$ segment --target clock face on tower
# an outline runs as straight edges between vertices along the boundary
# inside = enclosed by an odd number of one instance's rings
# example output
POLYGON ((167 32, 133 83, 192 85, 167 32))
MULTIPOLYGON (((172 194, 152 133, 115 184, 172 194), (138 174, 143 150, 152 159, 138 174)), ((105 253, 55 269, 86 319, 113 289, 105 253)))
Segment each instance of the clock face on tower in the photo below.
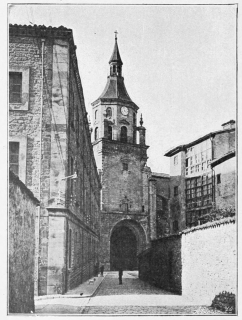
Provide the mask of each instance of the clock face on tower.
POLYGON ((126 107, 122 107, 121 109, 121 113, 126 116, 127 114, 128 116, 128 108, 126 107))

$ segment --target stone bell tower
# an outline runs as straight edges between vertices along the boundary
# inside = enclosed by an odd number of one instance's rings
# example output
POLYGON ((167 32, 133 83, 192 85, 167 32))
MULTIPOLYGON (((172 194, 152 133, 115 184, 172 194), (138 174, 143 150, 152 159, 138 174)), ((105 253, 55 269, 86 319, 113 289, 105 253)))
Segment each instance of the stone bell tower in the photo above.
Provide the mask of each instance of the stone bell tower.
POLYGON ((110 71, 104 91, 92 104, 93 110, 93 122, 94 126, 93 137, 93 148, 96 161, 101 177, 102 184, 101 207, 101 226, 100 263, 104 264, 106 270, 116 270, 121 264, 124 270, 128 270, 137 268, 137 254, 148 246, 150 237, 149 226, 148 190, 150 170, 146 165, 147 159, 147 151, 148 147, 145 142, 145 129, 143 126, 143 120, 141 114, 140 126, 137 126, 137 112, 139 108, 131 99, 125 87, 122 71, 123 63, 119 51, 117 39, 117 32, 115 32, 115 40, 113 52, 109 61, 110 71))

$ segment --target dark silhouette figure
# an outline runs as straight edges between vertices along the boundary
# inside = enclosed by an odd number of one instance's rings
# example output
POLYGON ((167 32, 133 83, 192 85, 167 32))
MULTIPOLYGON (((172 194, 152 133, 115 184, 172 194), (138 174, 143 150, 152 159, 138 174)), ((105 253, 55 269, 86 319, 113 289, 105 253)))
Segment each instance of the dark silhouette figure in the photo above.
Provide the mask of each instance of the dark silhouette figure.
POLYGON ((101 276, 103 276, 104 268, 103 264, 100 268, 101 276))
POLYGON ((122 268, 119 268, 118 272, 119 270, 119 284, 122 284, 122 278, 123 272, 122 268))

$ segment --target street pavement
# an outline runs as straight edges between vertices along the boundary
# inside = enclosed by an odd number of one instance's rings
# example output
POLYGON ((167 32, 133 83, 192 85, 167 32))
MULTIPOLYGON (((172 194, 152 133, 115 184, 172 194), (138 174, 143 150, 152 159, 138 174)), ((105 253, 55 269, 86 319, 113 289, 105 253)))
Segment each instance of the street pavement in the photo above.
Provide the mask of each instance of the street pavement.
POLYGON ((178 295, 169 292, 153 286, 139 279, 137 271, 125 271, 123 277, 123 284, 119 286, 118 272, 106 272, 103 277, 94 278, 97 280, 90 284, 88 281, 62 296, 48 297, 40 297, 35 300, 35 314, 97 314, 106 315, 111 314, 122 315, 135 314, 139 315, 157 314, 164 315, 169 314, 180 315, 223 315, 224 313, 210 308, 212 307, 200 305, 185 297, 178 295))

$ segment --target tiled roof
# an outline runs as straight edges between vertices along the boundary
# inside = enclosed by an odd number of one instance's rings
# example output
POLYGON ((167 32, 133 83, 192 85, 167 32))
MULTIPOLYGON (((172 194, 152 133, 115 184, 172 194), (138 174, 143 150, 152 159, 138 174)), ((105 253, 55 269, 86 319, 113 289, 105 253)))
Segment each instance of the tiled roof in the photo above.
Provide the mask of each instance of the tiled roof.
POLYGON ((12 182, 13 182, 20 187, 20 189, 32 199, 36 204, 37 205, 39 204, 39 200, 35 197, 31 190, 29 190, 25 184, 20 180, 18 176, 16 176, 10 169, 9 172, 9 181, 12 182))
POLYGON ((168 178, 171 176, 169 174, 163 173, 152 172, 152 176, 161 177, 168 178))
POLYGON ((114 76, 109 76, 111 77, 108 77, 107 83, 103 92, 99 98, 100 99, 104 98, 105 99, 120 99, 125 100, 132 101, 128 94, 127 90, 126 90, 123 78, 114 76))
POLYGON ((210 162, 211 167, 214 167, 223 162, 235 156, 235 150, 232 150, 228 152, 222 156, 210 162))
POLYGON ((235 131, 235 128, 232 128, 228 129, 211 132, 193 141, 187 144, 180 145, 176 147, 174 147, 168 150, 164 155, 170 157, 181 151, 186 149, 187 148, 191 147, 205 140, 218 134, 226 132, 235 131))
POLYGON ((235 220, 235 216, 231 217, 229 217, 214 221, 210 222, 208 222, 204 224, 197 226, 184 230, 178 234, 185 234, 199 230, 210 228, 213 228, 219 226, 223 224, 235 223, 236 219, 235 220))

